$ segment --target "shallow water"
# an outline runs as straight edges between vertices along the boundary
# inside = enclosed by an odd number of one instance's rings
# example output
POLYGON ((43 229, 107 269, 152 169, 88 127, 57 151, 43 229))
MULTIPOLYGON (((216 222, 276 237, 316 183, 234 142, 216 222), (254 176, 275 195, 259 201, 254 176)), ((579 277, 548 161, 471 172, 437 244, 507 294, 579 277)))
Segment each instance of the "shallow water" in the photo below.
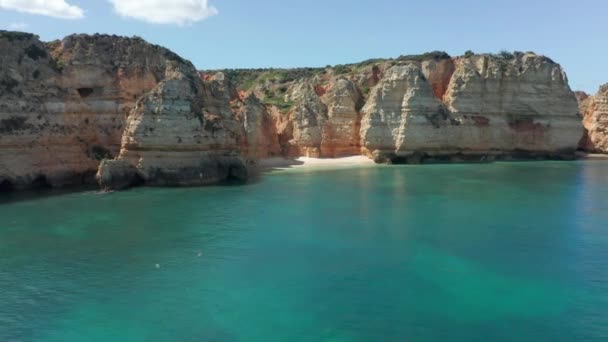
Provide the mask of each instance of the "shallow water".
POLYGON ((550 162, 378 167, 316 171, 279 172, 264 176, 261 181, 250 185, 183 189, 142 189, 102 195, 92 192, 65 194, 47 197, 17 195, 0 205, 0 341, 420 341, 443 340, 479 341, 608 340, 608 161, 575 162, 550 162))

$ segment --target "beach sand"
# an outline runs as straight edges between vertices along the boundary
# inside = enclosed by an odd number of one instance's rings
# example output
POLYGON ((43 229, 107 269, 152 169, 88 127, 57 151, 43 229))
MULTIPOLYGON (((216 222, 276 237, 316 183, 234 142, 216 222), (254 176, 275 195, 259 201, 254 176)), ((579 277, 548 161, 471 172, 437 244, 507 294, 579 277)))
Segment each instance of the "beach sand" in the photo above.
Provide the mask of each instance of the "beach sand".
POLYGON ((371 166, 376 164, 372 160, 364 156, 348 156, 350 157, 332 158, 317 158, 301 157, 293 159, 279 158, 271 158, 258 161, 258 165, 261 171, 284 170, 325 169, 330 169, 346 167, 365 166, 371 166))
POLYGON ((585 154, 581 156, 583 159, 594 160, 604 160, 608 159, 608 155, 604 154, 585 154))

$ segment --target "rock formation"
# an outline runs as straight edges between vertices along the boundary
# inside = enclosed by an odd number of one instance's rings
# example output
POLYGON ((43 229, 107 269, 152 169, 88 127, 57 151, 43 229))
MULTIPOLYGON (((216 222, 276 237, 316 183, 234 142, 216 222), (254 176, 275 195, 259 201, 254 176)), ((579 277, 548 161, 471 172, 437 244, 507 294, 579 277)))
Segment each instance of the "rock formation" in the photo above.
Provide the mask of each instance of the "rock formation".
POLYGON ((581 149, 588 152, 595 153, 608 153, 608 84, 604 84, 600 89, 596 95, 591 97, 579 96, 579 107, 584 116, 583 122, 585 129, 585 134, 580 144, 581 149))
POLYGON ((58 187, 92 182, 101 160, 116 158, 134 163, 141 174, 137 176, 150 184, 198 184, 224 179, 227 175, 243 173, 244 164, 238 155, 234 138, 224 130, 223 121, 231 121, 202 114, 203 85, 193 66, 170 51, 147 43, 141 39, 101 35, 72 35, 60 41, 44 44, 34 35, 2 31, 0 35, 0 84, 3 89, 0 94, 0 182, 4 189, 24 189, 43 186, 58 187), (196 158, 195 150, 206 157, 190 164, 180 157, 196 158), (180 160, 179 166, 173 164, 170 170, 164 170, 165 165, 172 164, 171 158, 180 160), (177 141, 179 137, 184 141, 184 147, 177 141), (178 151, 170 151, 175 146, 181 147, 178 151), (187 169, 191 174, 179 173, 187 169), (175 127, 164 127, 165 123, 175 127), (196 180, 191 179, 196 173, 196 180))
POLYGON ((387 71, 387 75, 373 91, 363 110, 362 144, 368 154, 387 155, 391 158, 407 158, 411 156, 415 162, 421 154, 431 158, 448 155, 462 157, 475 155, 484 158, 525 153, 533 155, 561 156, 572 155, 581 131, 575 97, 568 87, 566 76, 558 65, 543 57, 531 54, 518 54, 511 57, 478 55, 455 59, 455 67, 443 94, 429 80, 442 78, 438 76, 428 77, 424 72, 424 63, 413 61, 394 66, 387 71))
POLYGON ((436 130, 449 120, 447 112, 440 100, 435 97, 433 89, 423 75, 420 63, 413 62, 393 66, 387 71, 385 76, 372 91, 368 100, 362 110, 363 114, 363 121, 361 125, 361 138, 364 153, 379 158, 389 157, 393 154, 421 149, 438 148, 446 146, 442 141, 443 132, 436 130))
POLYGON ((331 85, 322 99, 327 104, 327 120, 324 127, 321 148, 321 156, 328 157, 336 157, 359 154, 360 150, 360 117, 359 108, 363 100, 359 90, 354 82, 345 78, 339 78, 331 85))
POLYGON ((243 146, 242 153, 246 158, 255 160, 266 158, 279 157, 282 155, 275 120, 265 107, 255 95, 249 94, 243 101, 237 112, 237 119, 242 122, 245 140, 243 146))
MULTIPOLYGON (((193 67, 188 64, 176 63, 168 65, 164 79, 155 88, 140 99, 135 107, 129 114, 123 135, 121 150, 117 160, 126 161, 137 168, 139 177, 148 185, 182 186, 205 185, 215 183, 231 178, 246 179, 247 175, 246 165, 239 155, 237 145, 238 137, 224 125, 224 121, 232 120, 213 113, 203 113, 202 83, 193 67)), ((106 172, 103 168, 112 166, 116 164, 102 164, 99 174, 106 172)))
MULTIPOLYGON (((179 186, 211 184, 232 178, 247 179, 251 160, 282 156, 334 157, 363 154, 382 162, 418 162, 440 160, 486 159, 520 157, 571 158, 583 132, 576 99, 560 66, 547 58, 531 53, 474 54, 453 58, 442 52, 365 61, 361 63, 322 68, 197 71, 192 64, 166 49, 147 43, 141 39, 102 35, 75 35, 46 44, 31 34, 0 31, 0 190, 17 190, 43 186, 57 187, 92 182, 95 175, 103 189, 120 189, 138 184, 179 186)), ((606 91, 603 87, 598 96, 583 100, 585 94, 578 94, 589 134, 584 140, 588 150, 606 151, 607 144, 603 134, 606 91)))
POLYGON ((235 81, 233 86, 242 92, 253 94, 273 112, 280 113, 275 121, 281 150, 285 156, 335 157, 344 155, 365 154, 379 161, 412 162, 453 159, 538 158, 572 158, 582 131, 575 95, 570 89, 565 74, 559 65, 545 57, 530 53, 472 54, 454 59, 442 52, 433 52, 424 55, 402 56, 394 60, 370 60, 357 64, 315 69, 277 69, 229 71, 235 81))

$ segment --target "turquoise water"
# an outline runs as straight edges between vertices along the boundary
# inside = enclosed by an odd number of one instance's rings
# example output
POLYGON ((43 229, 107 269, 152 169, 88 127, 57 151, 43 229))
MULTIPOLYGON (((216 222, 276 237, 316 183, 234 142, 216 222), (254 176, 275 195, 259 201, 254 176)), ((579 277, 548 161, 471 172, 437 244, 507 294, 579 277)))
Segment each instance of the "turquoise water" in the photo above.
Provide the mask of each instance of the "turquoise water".
POLYGON ((91 192, 34 197, 21 195, 6 199, 0 206, 0 341, 437 341, 563 341, 608 339, 608 161, 376 167, 322 171, 296 171, 273 173, 250 185, 183 189, 141 189, 104 195, 91 192))

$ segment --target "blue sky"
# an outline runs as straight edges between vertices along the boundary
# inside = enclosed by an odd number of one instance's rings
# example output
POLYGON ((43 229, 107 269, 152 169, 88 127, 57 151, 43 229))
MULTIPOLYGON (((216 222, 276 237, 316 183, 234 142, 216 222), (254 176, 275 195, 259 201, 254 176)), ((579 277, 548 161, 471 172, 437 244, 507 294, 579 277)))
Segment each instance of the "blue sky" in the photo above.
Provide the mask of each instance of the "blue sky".
POLYGON ((532 50, 550 57, 561 64, 568 74, 572 88, 595 93, 600 84, 608 82, 608 69, 605 64, 608 56, 608 1, 604 0, 459 0, 455 1, 363 0, 316 0, 298 1, 276 0, 193 0, 165 0, 166 5, 158 7, 162 0, 44 0, 54 8, 35 9, 39 14, 29 14, 40 0, 0 0, 0 29, 15 28, 40 35, 43 40, 55 40, 72 33, 107 33, 130 36, 138 35, 153 43, 168 47, 191 61, 200 69, 259 67, 321 66, 354 62, 374 57, 391 57, 434 50, 444 50, 453 55, 458 55, 469 49, 478 52, 496 52, 503 49, 526 51, 532 50))

